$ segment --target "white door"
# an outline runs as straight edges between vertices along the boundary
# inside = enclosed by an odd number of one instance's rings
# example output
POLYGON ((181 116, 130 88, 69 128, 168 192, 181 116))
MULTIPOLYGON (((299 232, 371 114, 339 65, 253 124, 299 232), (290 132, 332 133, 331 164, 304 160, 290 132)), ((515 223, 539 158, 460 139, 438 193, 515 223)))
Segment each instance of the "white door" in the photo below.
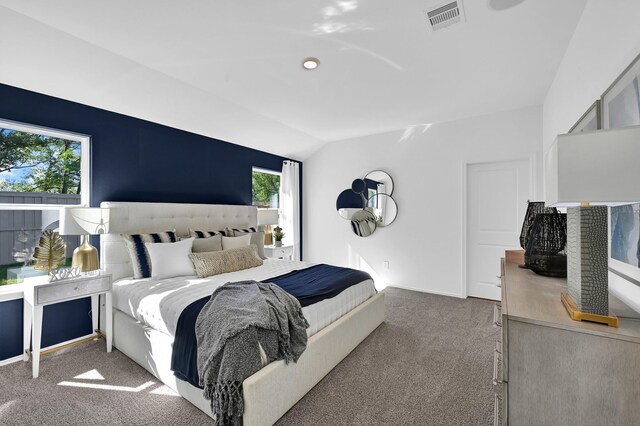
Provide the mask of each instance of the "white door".
POLYGON ((474 164, 467 165, 467 249, 467 292, 469 296, 500 300, 501 294, 499 286, 500 260, 508 249, 520 249, 519 238, 528 200, 532 196, 530 163, 528 159, 511 161, 474 164))

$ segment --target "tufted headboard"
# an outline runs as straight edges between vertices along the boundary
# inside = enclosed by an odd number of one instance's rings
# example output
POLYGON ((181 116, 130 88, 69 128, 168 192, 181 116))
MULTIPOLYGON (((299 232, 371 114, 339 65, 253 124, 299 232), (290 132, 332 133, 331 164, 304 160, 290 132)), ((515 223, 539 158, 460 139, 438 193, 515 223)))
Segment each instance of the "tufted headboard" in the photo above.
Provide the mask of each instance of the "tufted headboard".
POLYGON ((226 227, 237 228, 245 228, 257 226, 257 207, 251 206, 200 204, 163 203, 117 202, 101 202, 101 207, 110 208, 109 234, 100 235, 100 248, 101 268, 111 274, 113 281, 134 276, 128 251, 121 234, 145 233, 166 231, 176 229, 178 236, 188 235, 188 228, 203 230, 220 230, 226 227))

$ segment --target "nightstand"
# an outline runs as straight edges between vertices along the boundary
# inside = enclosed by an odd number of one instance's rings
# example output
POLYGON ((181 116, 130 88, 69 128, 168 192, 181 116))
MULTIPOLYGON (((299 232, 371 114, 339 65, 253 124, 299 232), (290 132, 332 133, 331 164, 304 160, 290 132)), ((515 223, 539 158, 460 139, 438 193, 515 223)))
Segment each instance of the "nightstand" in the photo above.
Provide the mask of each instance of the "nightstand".
POLYGON ((96 274, 61 280, 49 283, 48 276, 28 278, 24 280, 24 327, 23 331, 24 353, 24 361, 28 361, 28 352, 31 345, 32 365, 32 372, 33 378, 37 378, 39 374, 39 363, 40 359, 43 306, 91 296, 93 331, 98 329, 98 317, 99 295, 105 294, 106 321, 105 328, 105 336, 107 352, 112 352, 112 299, 111 290, 112 286, 111 275, 101 272, 96 274))
POLYGON ((269 258, 287 259, 292 260, 293 256, 293 245, 285 245, 278 247, 271 245, 266 245, 264 249, 265 256, 269 258))

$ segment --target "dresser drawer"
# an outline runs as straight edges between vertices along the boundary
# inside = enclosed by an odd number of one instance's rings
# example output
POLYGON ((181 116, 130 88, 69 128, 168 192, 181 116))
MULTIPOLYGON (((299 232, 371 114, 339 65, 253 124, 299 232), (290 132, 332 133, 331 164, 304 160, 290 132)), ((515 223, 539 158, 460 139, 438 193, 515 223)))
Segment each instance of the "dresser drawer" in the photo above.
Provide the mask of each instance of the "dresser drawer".
POLYGON ((272 258, 280 258, 289 257, 292 255, 293 251, 293 247, 289 246, 287 247, 265 247, 265 255, 272 258))
POLYGON ((290 255, 291 250, 287 248, 275 248, 273 251, 273 255, 277 257, 288 256, 290 255))
POLYGON ((53 303, 85 295, 90 295, 110 290, 110 276, 98 277, 90 279, 74 280, 62 283, 54 283, 47 285, 40 286, 36 288, 35 303, 39 305, 53 303))

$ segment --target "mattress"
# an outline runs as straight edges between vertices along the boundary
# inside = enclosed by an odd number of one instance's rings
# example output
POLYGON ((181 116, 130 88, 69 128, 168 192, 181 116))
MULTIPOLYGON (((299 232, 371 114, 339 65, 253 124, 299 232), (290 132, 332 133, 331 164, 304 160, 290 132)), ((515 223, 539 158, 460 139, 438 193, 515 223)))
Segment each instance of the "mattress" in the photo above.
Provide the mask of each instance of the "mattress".
MULTIPOLYGON (((174 337, 178 320, 183 310, 194 301, 210 295, 217 288, 228 282, 251 280, 261 281, 297 270, 309 267, 314 263, 277 259, 266 259, 262 266, 205 278, 189 277, 182 277, 163 279, 146 278, 142 279, 127 278, 116 281, 113 285, 113 307, 132 317, 151 328, 174 337)), ((376 291, 372 280, 366 280, 347 289, 335 297, 304 307, 303 312, 310 325, 306 332, 310 336, 327 326, 375 294, 376 291)))

